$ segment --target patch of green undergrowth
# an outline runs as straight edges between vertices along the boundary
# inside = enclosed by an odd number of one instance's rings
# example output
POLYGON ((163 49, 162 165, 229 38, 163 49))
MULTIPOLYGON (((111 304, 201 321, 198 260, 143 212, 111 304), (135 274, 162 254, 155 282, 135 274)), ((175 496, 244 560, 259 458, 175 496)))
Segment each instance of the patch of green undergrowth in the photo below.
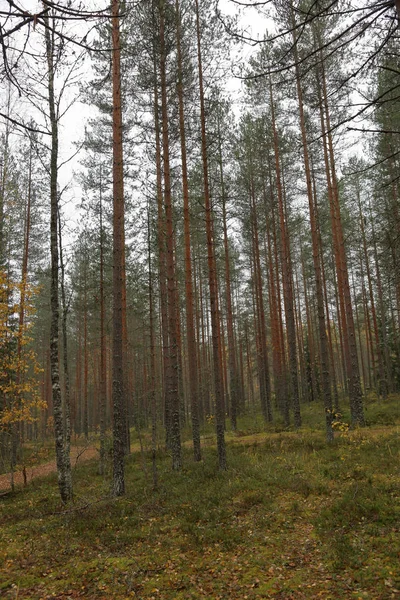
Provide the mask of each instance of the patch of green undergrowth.
MULTIPOLYGON (((303 408, 304 426, 297 432, 268 429, 261 423, 248 429, 249 416, 239 421, 239 433, 227 435, 229 471, 219 472, 211 428, 201 463, 194 463, 189 445, 184 447, 184 469, 179 473, 171 471, 171 458, 159 450, 157 461, 159 486, 153 490, 147 432, 141 433, 143 453, 134 452, 126 462, 126 496, 117 500, 110 496, 110 477, 98 476, 96 460, 80 466, 74 472, 75 500, 67 508, 60 504, 55 475, 35 481, 29 486, 3 498, 0 503, 0 597, 11 598, 87 597, 93 600, 134 598, 167 600, 198 598, 327 598, 344 599, 352 597, 391 598, 399 587, 399 470, 400 436, 395 420, 391 426, 380 423, 380 411, 393 411, 396 399, 391 397, 386 404, 368 404, 367 413, 375 425, 368 428, 337 434, 334 443, 329 445, 324 440, 322 408, 314 404, 303 408)), ((350 418, 343 410, 343 419, 350 418)))

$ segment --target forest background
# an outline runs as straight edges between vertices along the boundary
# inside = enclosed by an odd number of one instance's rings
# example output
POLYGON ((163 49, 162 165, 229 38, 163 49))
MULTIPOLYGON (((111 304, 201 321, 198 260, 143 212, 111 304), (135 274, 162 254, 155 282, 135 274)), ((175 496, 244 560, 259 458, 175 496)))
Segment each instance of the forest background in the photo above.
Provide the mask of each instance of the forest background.
MULTIPOLYGON (((206 462, 210 430, 216 430, 216 462, 212 470, 222 478, 236 460, 232 440, 262 432, 267 440, 284 431, 284 444, 304 444, 304 432, 317 436, 328 457, 340 451, 340 443, 382 443, 391 453, 397 430, 400 366, 399 50, 398 15, 395 1, 368 6, 360 2, 237 2, 144 0, 107 7, 60 5, 47 1, 34 8, 8 0, 1 5, 2 81, 2 143, 0 194, 0 428, 1 465, 15 489, 14 472, 27 467, 54 438, 59 493, 64 504, 76 501, 70 446, 99 446, 98 472, 115 497, 125 496, 131 450, 141 449, 144 472, 151 463, 151 486, 155 494, 166 476, 166 459, 177 474, 206 462), (367 426, 389 425, 392 419, 396 429, 390 433, 357 433, 367 426)), ((384 526, 395 516, 385 505, 384 526)), ((392 463, 387 460, 388 478, 393 476, 392 463)), ((364 490, 367 505, 374 491, 364 490)))

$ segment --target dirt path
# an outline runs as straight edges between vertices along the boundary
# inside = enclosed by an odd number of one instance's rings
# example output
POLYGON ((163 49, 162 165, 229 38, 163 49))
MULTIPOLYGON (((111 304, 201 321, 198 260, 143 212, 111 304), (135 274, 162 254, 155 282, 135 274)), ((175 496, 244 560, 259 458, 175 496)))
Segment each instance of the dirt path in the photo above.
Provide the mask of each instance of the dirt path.
MULTIPOLYGON (((79 447, 73 446, 71 449, 71 466, 75 468, 75 465, 94 458, 98 455, 98 450, 95 446, 79 447)), ((28 483, 37 478, 46 476, 52 473, 56 472, 56 462, 54 458, 53 460, 33 467, 27 467, 26 472, 27 483, 28 483)), ((0 475, 0 493, 10 490, 10 474, 8 473, 0 475)), ((14 474, 14 481, 16 486, 23 485, 24 481, 22 470, 14 474)))

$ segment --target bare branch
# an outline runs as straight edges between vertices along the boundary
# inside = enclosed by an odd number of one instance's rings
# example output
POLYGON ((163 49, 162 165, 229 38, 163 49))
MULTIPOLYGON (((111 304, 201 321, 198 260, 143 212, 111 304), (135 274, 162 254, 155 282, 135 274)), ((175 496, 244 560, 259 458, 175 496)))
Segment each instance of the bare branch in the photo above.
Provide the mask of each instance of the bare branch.
POLYGON ((46 131, 32 127, 28 125, 16 120, 1 112, 0 111, 0 116, 12 123, 18 127, 22 128, 23 130, 28 131, 32 133, 37 133, 45 135, 49 135, 51 134, 47 131, 46 131))

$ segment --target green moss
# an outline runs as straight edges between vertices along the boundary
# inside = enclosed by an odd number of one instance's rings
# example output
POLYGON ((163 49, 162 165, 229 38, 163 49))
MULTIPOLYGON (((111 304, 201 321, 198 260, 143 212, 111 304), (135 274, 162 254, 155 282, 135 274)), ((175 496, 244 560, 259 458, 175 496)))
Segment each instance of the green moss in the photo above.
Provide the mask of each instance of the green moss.
MULTIPOLYGON (((93 599, 160 598, 164 600, 199 598, 275 598, 289 597, 310 598, 388 597, 399 588, 399 486, 398 472, 400 441, 397 424, 382 425, 380 414, 390 415, 398 399, 391 398, 384 404, 369 402, 367 412, 375 426, 337 435, 334 444, 326 445, 320 406, 308 406, 303 410, 305 426, 298 432, 265 428, 261 418, 251 426, 249 416, 238 423, 242 435, 228 435, 228 472, 218 473, 215 447, 207 444, 202 463, 194 464, 189 444, 184 450, 184 469, 182 473, 172 473, 169 456, 158 456, 159 490, 153 492, 149 465, 145 471, 140 453, 132 453, 126 464, 126 497, 117 500, 109 497, 110 481, 98 476, 96 461, 78 467, 74 473, 75 501, 65 508, 59 500, 55 475, 40 480, 2 499, 0 505, 0 595, 5 598, 28 598, 32 600, 65 594, 93 599)), ((145 450, 148 433, 143 432, 145 450)))

